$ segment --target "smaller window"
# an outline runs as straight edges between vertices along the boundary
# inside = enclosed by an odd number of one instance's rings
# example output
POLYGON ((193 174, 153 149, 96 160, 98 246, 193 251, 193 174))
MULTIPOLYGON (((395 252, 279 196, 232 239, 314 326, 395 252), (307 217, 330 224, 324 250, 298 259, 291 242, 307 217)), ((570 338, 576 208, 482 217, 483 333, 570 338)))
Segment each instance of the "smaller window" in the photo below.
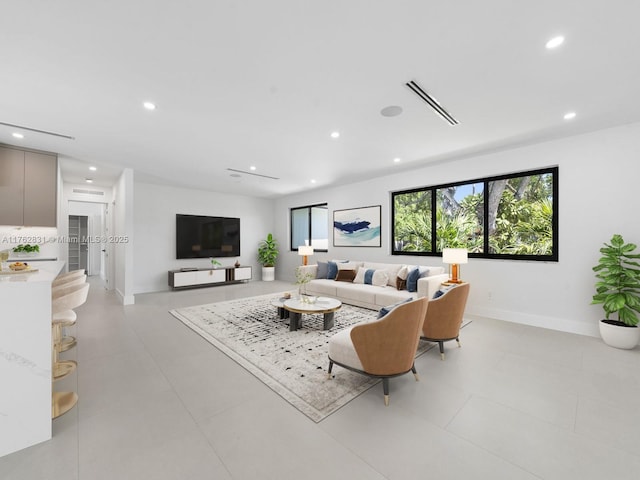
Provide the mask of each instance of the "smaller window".
POLYGON ((290 214, 291 242, 290 247, 292 251, 297 251, 300 245, 309 245, 313 246, 315 251, 328 251, 328 204, 318 204, 294 208, 291 209, 290 214))

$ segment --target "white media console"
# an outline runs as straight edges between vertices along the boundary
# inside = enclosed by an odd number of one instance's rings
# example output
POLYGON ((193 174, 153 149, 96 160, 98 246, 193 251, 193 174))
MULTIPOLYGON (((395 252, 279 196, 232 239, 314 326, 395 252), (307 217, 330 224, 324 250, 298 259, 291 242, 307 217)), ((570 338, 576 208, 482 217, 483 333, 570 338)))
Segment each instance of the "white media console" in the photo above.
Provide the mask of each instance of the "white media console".
POLYGON ((173 289, 226 284, 241 282, 250 280, 252 276, 252 266, 245 266, 235 267, 230 267, 187 269, 172 270, 168 272, 168 284, 173 289))

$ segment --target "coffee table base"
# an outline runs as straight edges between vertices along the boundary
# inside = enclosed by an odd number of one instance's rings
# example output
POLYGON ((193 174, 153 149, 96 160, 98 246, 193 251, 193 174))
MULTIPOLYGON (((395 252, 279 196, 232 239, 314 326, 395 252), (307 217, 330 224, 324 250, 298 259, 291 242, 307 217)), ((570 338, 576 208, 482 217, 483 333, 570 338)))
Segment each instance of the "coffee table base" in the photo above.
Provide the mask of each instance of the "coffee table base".
MULTIPOLYGON (((286 311, 289 313, 290 325, 289 324, 290 331, 295 331, 301 327, 302 319, 302 313, 292 312, 286 311)), ((334 327, 334 312, 323 313, 323 330, 328 330, 334 327)))

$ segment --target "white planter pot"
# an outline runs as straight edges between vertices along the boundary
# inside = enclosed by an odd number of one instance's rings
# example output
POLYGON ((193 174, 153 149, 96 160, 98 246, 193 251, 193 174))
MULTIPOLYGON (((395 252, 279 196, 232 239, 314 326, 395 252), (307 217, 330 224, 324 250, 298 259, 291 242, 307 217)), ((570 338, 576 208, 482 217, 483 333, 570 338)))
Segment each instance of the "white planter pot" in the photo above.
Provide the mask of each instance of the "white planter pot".
POLYGON ((262 281, 274 281, 275 279, 275 267, 264 267, 263 265, 262 270, 262 281))
POLYGON ((636 327, 624 327, 610 324, 600 321, 599 324, 601 337, 606 344, 613 347, 623 349, 632 349, 636 347, 640 340, 640 328, 636 327))

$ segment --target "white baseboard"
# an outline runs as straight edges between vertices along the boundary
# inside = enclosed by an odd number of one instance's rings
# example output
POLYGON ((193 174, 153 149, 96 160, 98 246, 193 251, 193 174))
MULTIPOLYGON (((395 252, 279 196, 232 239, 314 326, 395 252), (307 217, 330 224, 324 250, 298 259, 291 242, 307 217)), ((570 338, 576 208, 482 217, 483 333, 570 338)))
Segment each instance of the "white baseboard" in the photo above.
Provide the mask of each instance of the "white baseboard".
POLYGON ((135 304, 135 296, 133 295, 124 295, 120 290, 116 288, 115 290, 118 297, 122 305, 131 305, 135 304))
POLYGON ((518 312, 487 308, 481 308, 469 309, 465 312, 465 317, 473 319, 473 317, 485 318, 489 318, 554 330, 595 337, 600 337, 597 322, 593 324, 587 321, 579 321, 554 317, 535 315, 518 312))

